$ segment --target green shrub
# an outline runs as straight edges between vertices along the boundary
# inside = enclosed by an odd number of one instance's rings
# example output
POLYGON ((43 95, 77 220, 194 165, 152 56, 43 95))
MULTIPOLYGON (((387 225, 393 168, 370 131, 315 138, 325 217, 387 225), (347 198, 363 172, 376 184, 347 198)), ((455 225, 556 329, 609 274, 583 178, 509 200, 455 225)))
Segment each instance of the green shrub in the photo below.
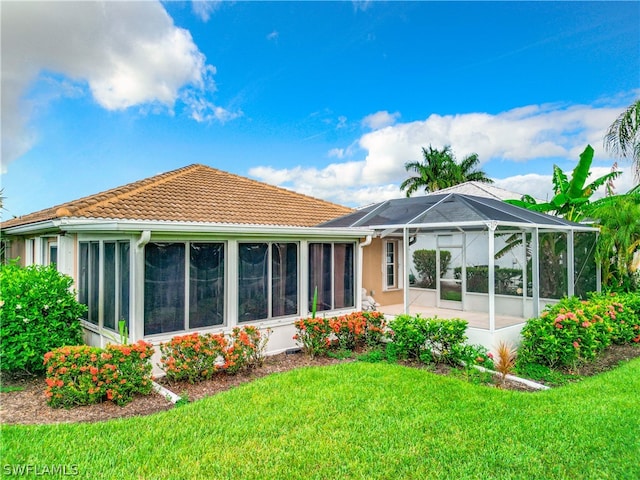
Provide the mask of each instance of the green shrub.
POLYGON ((58 272, 54 266, 31 266, 24 268, 14 264, 0 266, 0 283, 2 287, 0 295, 0 367, 3 371, 14 372, 42 373, 44 371, 43 360, 45 353, 65 345, 78 345, 82 343, 82 330, 80 319, 86 310, 85 306, 77 302, 75 295, 71 288, 73 282, 71 278, 58 272))
MULTIPOLYGON (((494 271, 495 281, 495 293, 506 295, 520 295, 522 291, 522 270, 517 268, 503 268, 496 266, 494 271)), ((468 266, 466 269, 467 282, 466 286, 468 292, 484 293, 488 293, 488 266, 483 265, 474 267, 468 266)), ((456 267, 454 270, 454 276, 457 280, 462 278, 462 267, 456 267)))
POLYGON ((612 343, 621 344, 632 342, 640 343, 640 293, 594 293, 589 296, 589 304, 594 305, 600 315, 608 318, 613 330, 611 334, 612 343))
POLYGON ((463 361, 468 362, 470 358, 476 359, 475 351, 470 350, 469 346, 465 345, 467 322, 461 319, 452 319, 424 318, 419 315, 413 316, 405 314, 396 317, 390 324, 392 344, 388 348, 388 354, 401 359, 418 360, 424 363, 444 363, 457 364, 463 361))
MULTIPOLYGON (((413 252, 413 262, 419 277, 417 285, 423 288, 436 288, 436 250, 419 249, 413 252)), ((445 275, 449 267, 451 259, 451 252, 446 250, 440 250, 440 274, 442 278, 445 275)))
POLYGON ((51 407, 69 407, 99 403, 108 399, 118 405, 124 405, 132 400, 135 394, 150 394, 152 389, 151 372, 152 366, 149 360, 154 352, 152 345, 143 341, 130 345, 109 345, 105 348, 85 346, 64 346, 45 354, 44 359, 47 387, 45 394, 51 407))
POLYGON ((411 360, 421 360, 427 349, 426 318, 421 317, 420 315, 412 316, 408 314, 402 314, 397 316, 390 322, 389 326, 391 330, 390 335, 392 343, 387 346, 388 354, 395 358, 411 360))
MULTIPOLYGON (((577 297, 565 298, 555 305, 549 306, 543 311, 540 317, 528 320, 522 331, 523 340, 518 353, 521 363, 536 363, 552 367, 566 367, 573 368, 582 363, 592 360, 603 350, 612 343, 640 342, 640 320, 634 310, 625 304, 626 296, 592 295, 589 301, 581 300, 577 297)), ((634 304, 635 299, 630 299, 629 303, 634 304)))

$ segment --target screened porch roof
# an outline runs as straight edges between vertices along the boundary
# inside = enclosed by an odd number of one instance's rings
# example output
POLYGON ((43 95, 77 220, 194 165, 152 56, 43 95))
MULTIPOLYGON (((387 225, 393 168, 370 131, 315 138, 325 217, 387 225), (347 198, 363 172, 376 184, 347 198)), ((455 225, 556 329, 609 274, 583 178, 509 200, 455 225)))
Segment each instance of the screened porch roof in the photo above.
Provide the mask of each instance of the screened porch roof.
POLYGON ((425 230, 448 230, 455 229, 467 231, 485 229, 490 225, 523 228, 537 228, 557 230, 597 231, 597 229, 549 215, 532 211, 495 199, 455 193, 447 193, 389 200, 365 207, 354 212, 321 224, 322 227, 365 227, 376 230, 383 230, 405 228, 425 230))

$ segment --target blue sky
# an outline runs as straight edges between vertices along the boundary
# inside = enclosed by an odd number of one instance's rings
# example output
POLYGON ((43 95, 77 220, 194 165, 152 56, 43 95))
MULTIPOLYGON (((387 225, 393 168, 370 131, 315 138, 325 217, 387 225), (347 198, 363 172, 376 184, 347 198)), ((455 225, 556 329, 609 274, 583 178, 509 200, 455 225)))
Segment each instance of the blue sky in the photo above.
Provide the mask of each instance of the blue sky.
MULTIPOLYGON (((553 163, 570 172, 588 142, 595 148, 594 176, 609 172, 614 160, 602 148, 602 135, 619 113, 640 95, 640 2, 118 2, 2 2, 2 186, 5 197, 3 219, 24 214, 194 163, 200 163, 350 206, 357 206, 401 196, 399 185, 406 176, 404 162, 421 160, 421 147, 450 145, 458 158, 478 152, 484 171, 501 187, 543 198, 549 195, 553 163)), ((616 187, 623 192, 634 184, 628 163, 620 161, 624 173, 616 187)))

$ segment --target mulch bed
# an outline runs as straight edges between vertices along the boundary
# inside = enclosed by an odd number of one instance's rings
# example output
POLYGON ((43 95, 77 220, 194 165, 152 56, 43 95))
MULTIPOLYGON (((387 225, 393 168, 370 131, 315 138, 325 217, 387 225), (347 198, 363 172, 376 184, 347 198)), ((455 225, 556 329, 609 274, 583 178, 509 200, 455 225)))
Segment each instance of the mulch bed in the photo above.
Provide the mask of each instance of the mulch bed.
MULTIPOLYGON (((2 377, 2 383, 4 387, 12 386, 21 387, 22 390, 0 393, 0 424, 39 424, 104 421, 112 419, 147 415, 173 408, 173 404, 158 394, 137 397, 123 408, 109 402, 70 409, 56 409, 48 407, 44 393, 46 385, 42 377, 32 377, 10 378, 2 377)), ((169 382, 161 379, 161 384, 175 393, 192 401, 207 397, 273 373, 283 372, 306 366, 320 366, 352 361, 351 359, 342 360, 324 357, 312 359, 301 353, 283 354, 267 357, 262 367, 232 376, 221 374, 212 380, 191 384, 184 382, 169 382)), ((622 361, 640 357, 640 346, 636 345, 612 346, 593 363, 583 366, 577 373, 581 375, 594 375, 615 367, 622 361)), ((533 391, 533 389, 517 382, 507 381, 503 388, 512 390, 533 391)), ((451 371, 445 365, 429 369, 435 373, 447 375, 451 371)))

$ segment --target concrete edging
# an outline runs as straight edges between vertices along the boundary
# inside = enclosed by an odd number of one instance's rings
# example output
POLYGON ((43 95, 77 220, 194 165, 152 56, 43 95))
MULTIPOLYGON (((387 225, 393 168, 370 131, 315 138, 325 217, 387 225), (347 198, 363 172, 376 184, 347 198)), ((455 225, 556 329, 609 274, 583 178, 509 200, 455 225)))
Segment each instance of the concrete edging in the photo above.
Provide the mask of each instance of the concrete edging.
POLYGON ((155 382, 152 382, 153 390, 164 397, 169 401, 175 405, 179 400, 183 399, 178 395, 155 382))
MULTIPOLYGON (((538 383, 531 380, 526 379, 509 374, 507 374, 505 378, 509 380, 521 383, 535 389, 540 390, 549 390, 550 388, 549 386, 538 383)), ((478 365, 474 365, 474 368, 484 372, 488 372, 495 375, 501 375, 500 373, 483 367, 478 365)))

